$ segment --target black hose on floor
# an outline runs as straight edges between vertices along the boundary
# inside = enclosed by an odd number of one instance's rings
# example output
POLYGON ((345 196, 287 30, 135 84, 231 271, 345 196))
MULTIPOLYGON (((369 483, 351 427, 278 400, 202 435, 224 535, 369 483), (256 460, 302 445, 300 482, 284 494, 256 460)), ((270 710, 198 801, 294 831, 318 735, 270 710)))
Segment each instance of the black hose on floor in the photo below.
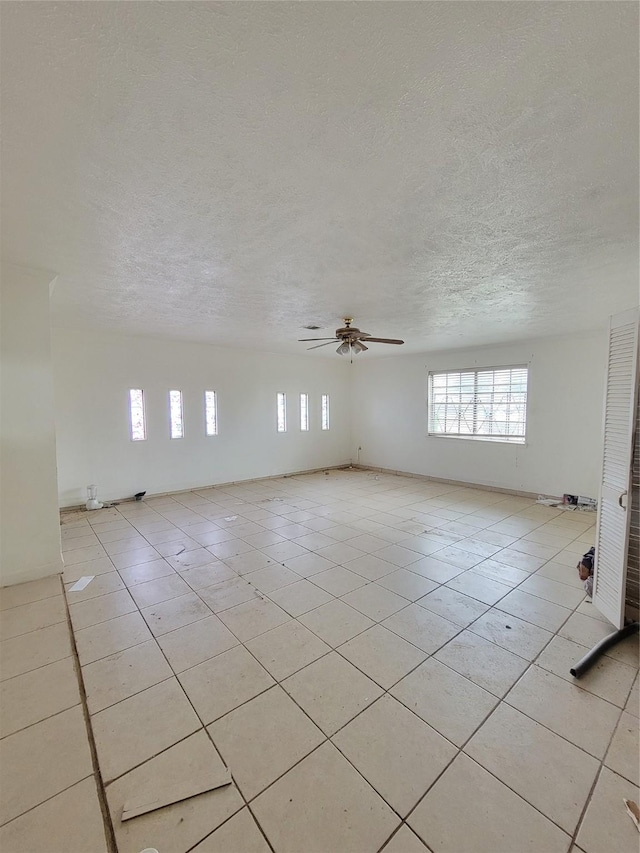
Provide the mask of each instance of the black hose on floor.
POLYGON ((610 648, 627 637, 637 633, 640 628, 640 622, 636 621, 628 624, 621 629, 612 633, 603 639, 586 654, 574 667, 570 669, 570 673, 574 678, 579 678, 590 669, 593 664, 598 660, 600 656, 610 648))

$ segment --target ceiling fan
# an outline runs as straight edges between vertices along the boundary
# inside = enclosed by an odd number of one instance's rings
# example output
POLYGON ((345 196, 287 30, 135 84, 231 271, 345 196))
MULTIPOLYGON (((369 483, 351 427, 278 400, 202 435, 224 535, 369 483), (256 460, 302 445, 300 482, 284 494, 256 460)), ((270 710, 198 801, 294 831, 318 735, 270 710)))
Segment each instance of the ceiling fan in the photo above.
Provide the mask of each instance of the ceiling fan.
POLYGON ((397 339, 388 339, 373 337, 369 334, 351 326, 353 322, 353 318, 344 318, 344 327, 336 330, 334 338, 325 338, 299 339, 299 342, 324 341, 327 343, 322 343, 307 349, 310 350, 322 347, 335 342, 341 343, 336 350, 339 355, 357 354, 369 349, 363 341, 367 343, 377 343, 401 345, 405 341, 397 339))

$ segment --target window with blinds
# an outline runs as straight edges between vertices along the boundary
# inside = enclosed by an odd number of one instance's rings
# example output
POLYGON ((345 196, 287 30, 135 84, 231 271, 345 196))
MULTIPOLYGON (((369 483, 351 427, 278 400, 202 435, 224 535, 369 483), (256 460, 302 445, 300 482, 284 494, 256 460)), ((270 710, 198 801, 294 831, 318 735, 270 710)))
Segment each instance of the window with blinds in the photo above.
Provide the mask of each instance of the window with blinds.
POLYGON ((432 435, 525 444, 528 372, 527 366, 501 367, 440 372, 430 372, 428 378, 428 434, 432 435))

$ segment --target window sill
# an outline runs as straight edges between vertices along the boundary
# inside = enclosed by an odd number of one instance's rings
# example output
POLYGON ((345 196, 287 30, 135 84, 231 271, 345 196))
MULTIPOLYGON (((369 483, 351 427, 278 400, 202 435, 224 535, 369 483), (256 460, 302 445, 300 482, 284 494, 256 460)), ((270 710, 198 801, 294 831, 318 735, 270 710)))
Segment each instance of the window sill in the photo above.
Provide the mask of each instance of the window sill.
POLYGON ((432 433, 428 432, 427 437, 431 438, 457 440, 488 443, 493 444, 502 444, 520 446, 526 446, 526 438, 509 439, 504 437, 475 436, 453 435, 441 433, 432 433))

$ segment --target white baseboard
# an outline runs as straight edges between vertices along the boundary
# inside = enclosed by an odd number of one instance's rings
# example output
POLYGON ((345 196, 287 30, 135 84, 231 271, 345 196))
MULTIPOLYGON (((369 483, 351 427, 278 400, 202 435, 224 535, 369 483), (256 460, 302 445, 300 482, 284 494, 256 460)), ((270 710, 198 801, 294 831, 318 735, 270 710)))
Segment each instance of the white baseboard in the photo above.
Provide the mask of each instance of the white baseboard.
POLYGON ((62 557, 60 560, 34 568, 3 571, 0 577, 0 585, 3 587, 38 580, 55 575, 60 575, 63 570, 62 557))
POLYGON ((428 475, 378 467, 373 465, 353 464, 353 468, 372 471, 440 483, 453 485, 465 488, 471 488, 517 496, 537 499, 539 492, 530 492, 519 490, 515 490, 504 487, 475 482, 471 482, 433 477, 428 475))
MULTIPOLYGON (((146 493, 145 499, 169 496, 201 491, 214 488, 222 489, 230 486, 264 482, 277 479, 288 478, 330 470, 338 470, 353 467, 351 462, 347 461, 343 463, 291 472, 285 472, 264 477, 255 478, 218 483, 212 483, 195 486, 189 488, 155 493, 146 493)), ((131 495, 123 498, 104 499, 105 505, 117 504, 135 501, 131 495)), ((85 508, 85 503, 61 506, 59 511, 62 513, 85 508)))

